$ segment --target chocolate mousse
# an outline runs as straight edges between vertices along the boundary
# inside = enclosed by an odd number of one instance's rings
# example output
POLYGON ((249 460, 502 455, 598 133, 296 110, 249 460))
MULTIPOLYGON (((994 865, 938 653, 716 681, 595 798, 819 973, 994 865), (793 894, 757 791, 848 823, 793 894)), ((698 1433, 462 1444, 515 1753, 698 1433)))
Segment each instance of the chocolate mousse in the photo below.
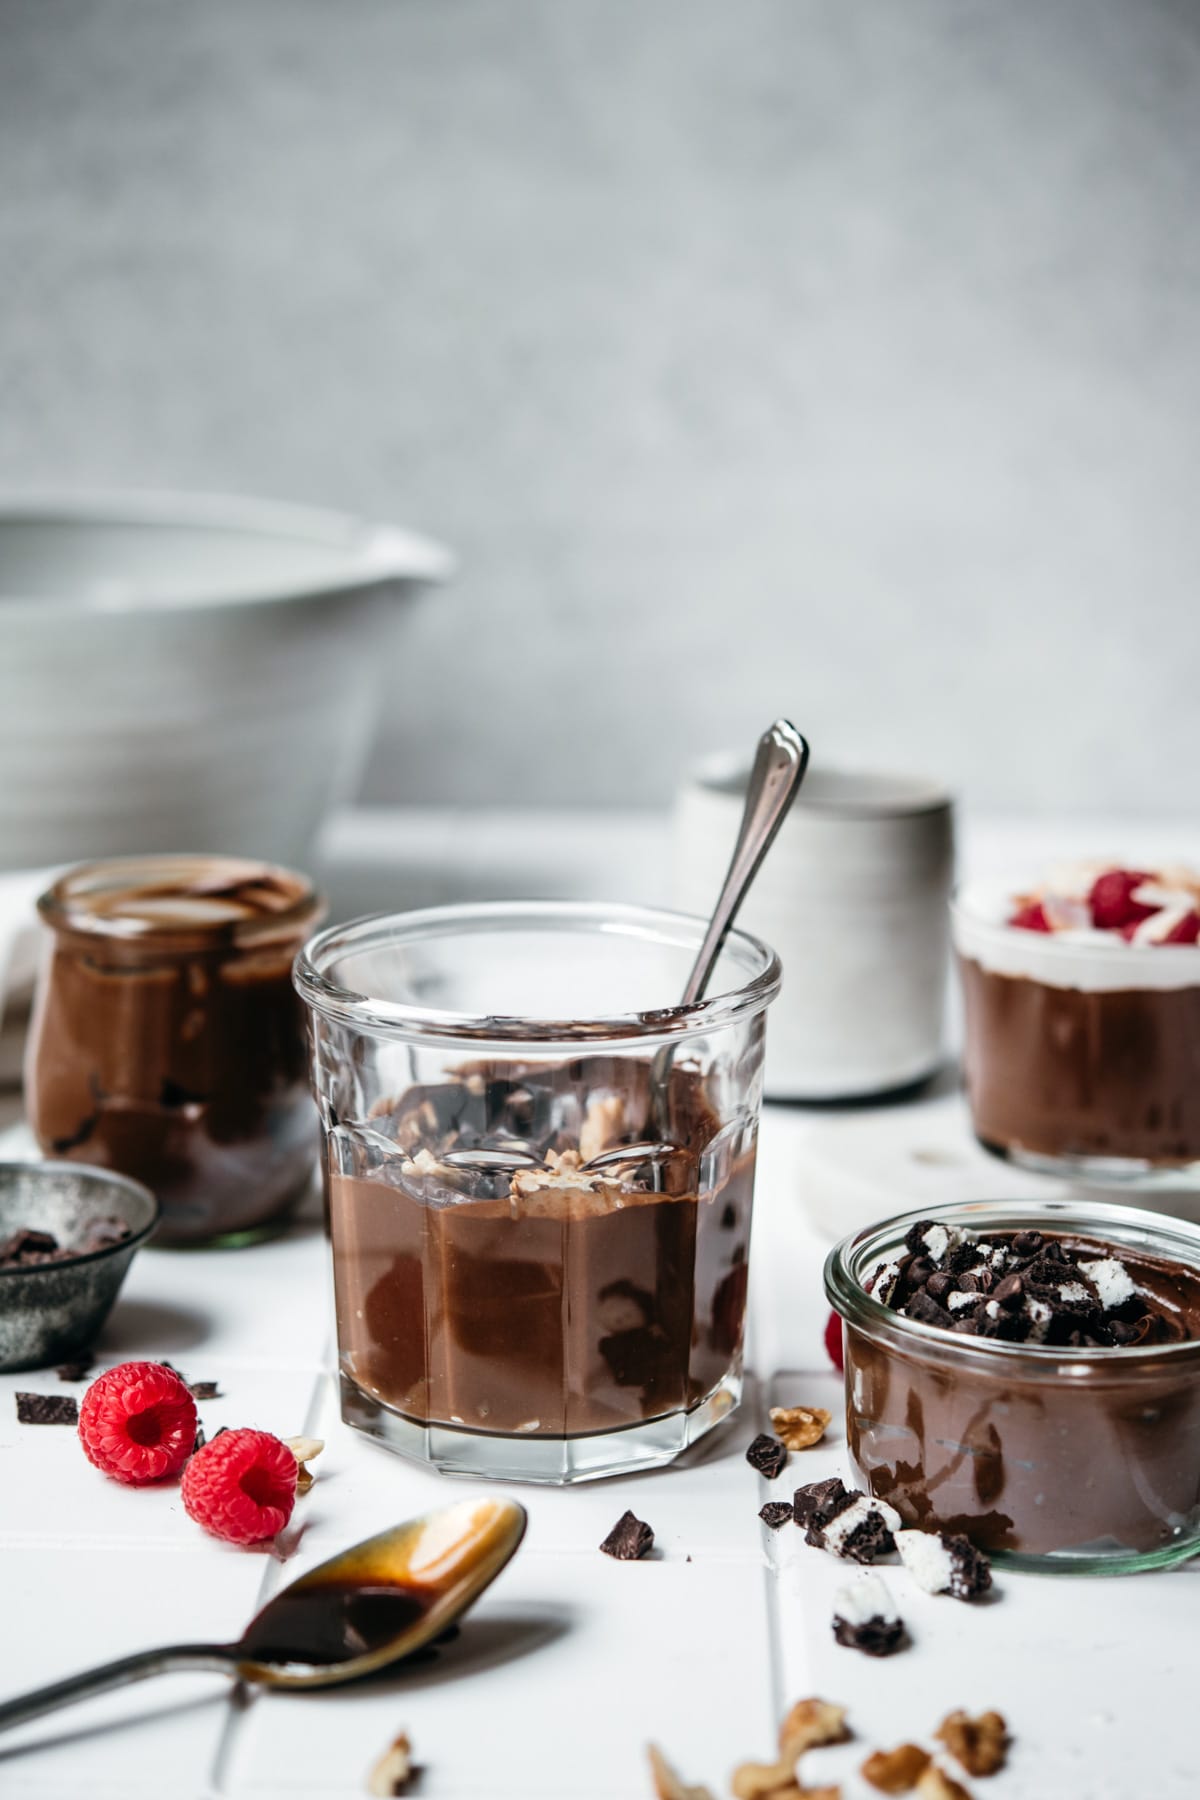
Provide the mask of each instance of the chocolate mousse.
POLYGON ((652 1127, 648 1065, 627 1056, 588 1055, 568 1064, 482 1062, 463 1066, 445 1083, 415 1086, 375 1108, 369 1124, 331 1132, 329 1189, 339 1344, 343 1376, 359 1394, 412 1420, 479 1433, 565 1438, 614 1430, 691 1408, 713 1393, 740 1362, 754 1157, 752 1136, 722 1130, 699 1071, 680 1060, 669 1071, 665 1136, 652 1127))
POLYGON ((1035 1164, 1062 1161, 1159 1169, 1200 1162, 1200 876, 1186 869, 1148 871, 1091 864, 1064 869, 1033 889, 1002 897, 968 893, 955 908, 955 936, 965 1004, 965 1077, 975 1132, 988 1148, 1035 1164))
POLYGON ((37 999, 27 1055, 26 1088, 29 1119, 44 1153, 114 1168, 143 1182, 158 1195, 163 1209, 159 1243, 238 1239, 276 1221, 305 1188, 315 1160, 317 1121, 308 1086, 303 1011, 291 985, 291 960, 320 915, 321 906, 304 878, 263 865, 225 859, 172 857, 92 864, 61 879, 38 904, 55 935, 37 999))
POLYGON ((912 1226, 899 1253, 873 1268, 862 1285, 891 1315, 926 1328, 918 1337, 851 1324, 847 1332, 848 1440, 852 1462, 872 1495, 886 1500, 909 1526, 966 1536, 979 1548, 1037 1554, 1144 1555, 1189 1542, 1200 1522, 1200 1357, 1184 1354, 1200 1336, 1200 1268, 1086 1235, 1037 1230, 968 1232, 928 1219, 912 1226))

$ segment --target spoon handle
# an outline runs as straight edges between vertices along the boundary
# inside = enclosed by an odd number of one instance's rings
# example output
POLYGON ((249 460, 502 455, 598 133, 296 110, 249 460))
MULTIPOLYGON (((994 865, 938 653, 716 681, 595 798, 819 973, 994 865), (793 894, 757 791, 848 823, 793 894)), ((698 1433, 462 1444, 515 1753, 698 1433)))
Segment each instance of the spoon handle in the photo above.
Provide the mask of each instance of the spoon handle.
POLYGON ((140 1652, 74 1675, 0 1704, 0 1731, 25 1723, 58 1708, 155 1675, 169 1672, 206 1670, 234 1674, 236 1663, 229 1647, 214 1645, 181 1645, 140 1652))
POLYGON ((760 865, 772 843, 803 779, 809 756, 808 743, 787 719, 779 719, 761 736, 749 780, 740 831, 719 898, 683 995, 683 1005, 692 1005, 702 997, 725 938, 760 865))

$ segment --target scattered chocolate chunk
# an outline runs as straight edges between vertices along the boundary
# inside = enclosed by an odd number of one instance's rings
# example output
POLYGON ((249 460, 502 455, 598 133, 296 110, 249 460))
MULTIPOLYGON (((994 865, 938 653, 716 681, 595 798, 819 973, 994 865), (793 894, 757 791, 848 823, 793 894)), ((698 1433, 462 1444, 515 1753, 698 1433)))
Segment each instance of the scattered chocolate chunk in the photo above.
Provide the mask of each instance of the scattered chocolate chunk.
POLYGON ((827 1409, 797 1406, 788 1408, 770 1408, 770 1417, 773 1428, 787 1450, 800 1451, 811 1447, 821 1440, 833 1416, 827 1409))
POLYGON ((873 1572, 861 1576, 836 1596, 833 1623, 834 1638, 839 1644, 878 1657, 890 1655, 901 1649, 906 1640, 905 1626, 881 1577, 873 1572))
POLYGON ((205 1433, 202 1425, 198 1425, 194 1441, 192 1455, 196 1454, 201 1449, 202 1449, 207 1441, 205 1433))
POLYGON ((601 1551, 619 1560, 636 1560, 644 1556, 654 1544, 654 1534, 648 1524, 637 1519, 632 1511, 627 1510, 617 1522, 600 1546, 601 1551))
POLYGON ((221 1397, 219 1385, 216 1381, 208 1381, 186 1382, 189 1391, 195 1399, 202 1401, 212 1400, 221 1397))
POLYGON ((95 1359, 90 1352, 83 1352, 76 1358, 57 1367, 56 1372, 59 1379, 65 1382, 79 1382, 86 1379, 94 1366, 95 1359))
POLYGON ((1005 1718, 996 1711, 988 1711, 974 1719, 962 1709, 950 1712, 933 1734, 972 1776, 985 1777, 997 1772, 1005 1763, 1009 1739, 1005 1718))
POLYGON ((905 1567, 919 1586, 930 1594, 947 1593, 960 1600, 970 1600, 990 1588, 992 1583, 990 1560, 966 1536, 941 1532, 910 1529, 898 1531, 895 1536, 895 1546, 905 1567))
POLYGON ((793 1503, 797 1524, 805 1523, 800 1514, 807 1514, 806 1543, 847 1559, 868 1564, 895 1548, 894 1534, 901 1526, 900 1515, 886 1503, 872 1498, 857 1490, 846 1490, 839 1481, 840 1494, 814 1503, 803 1489, 797 1492, 793 1503))
POLYGON ((746 1451, 746 1461, 768 1479, 775 1479, 786 1465, 788 1457, 787 1447, 778 1439, 765 1433, 757 1435, 746 1451))
POLYGON ((905 1743, 890 1751, 876 1751, 865 1760, 860 1771, 866 1781, 882 1792, 893 1795, 907 1793, 911 1791, 932 1760, 927 1752, 915 1744, 905 1743))
POLYGON ((15 1396, 18 1423, 33 1425, 78 1425, 78 1403, 73 1396, 49 1395, 18 1391, 15 1396))
POLYGON ((784 1524, 794 1519, 794 1511, 791 1503, 771 1501, 764 1504, 759 1513, 759 1518, 773 1530, 777 1530, 784 1524))
POLYGON ((793 1508, 796 1524, 804 1528, 812 1526, 823 1526, 851 1497, 840 1478, 830 1477, 797 1488, 794 1495, 793 1508))

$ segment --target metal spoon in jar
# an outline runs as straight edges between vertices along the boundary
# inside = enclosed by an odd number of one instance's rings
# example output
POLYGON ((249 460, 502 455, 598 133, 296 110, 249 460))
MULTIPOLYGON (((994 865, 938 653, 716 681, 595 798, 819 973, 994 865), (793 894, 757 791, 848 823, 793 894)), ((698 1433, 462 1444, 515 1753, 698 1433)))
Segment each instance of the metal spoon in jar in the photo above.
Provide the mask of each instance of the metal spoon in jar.
MULTIPOLYGON (((682 1006, 694 1005, 704 994, 727 935, 751 885, 802 783, 809 757, 808 743, 788 720, 780 718, 761 736, 748 782, 743 816, 731 860, 705 935, 682 996, 682 1006)), ((669 1082, 675 1047, 670 1043, 657 1053, 651 1071, 652 1114, 660 1136, 670 1141, 669 1082)))
POLYGON ((19 1725, 65 1705, 163 1672, 214 1670, 274 1690, 317 1688, 343 1683, 407 1657, 446 1631, 491 1583, 515 1554, 527 1526, 525 1509, 511 1500, 465 1500, 402 1524, 357 1545, 297 1578, 266 1604, 236 1643, 174 1646, 134 1654, 0 1704, 0 1730, 19 1725))

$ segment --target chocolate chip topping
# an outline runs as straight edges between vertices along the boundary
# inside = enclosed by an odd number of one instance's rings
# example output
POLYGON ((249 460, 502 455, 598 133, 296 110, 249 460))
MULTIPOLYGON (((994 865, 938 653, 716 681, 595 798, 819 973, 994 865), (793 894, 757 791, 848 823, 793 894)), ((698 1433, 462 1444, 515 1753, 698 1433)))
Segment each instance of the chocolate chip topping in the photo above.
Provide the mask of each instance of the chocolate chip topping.
POLYGON ((15 1396, 18 1423, 32 1425, 47 1424, 76 1425, 78 1421, 78 1404, 74 1396, 48 1395, 18 1391, 15 1396))
POLYGON ((767 1478, 773 1480, 778 1476, 787 1463, 788 1453, 786 1446, 774 1436, 765 1433, 757 1435, 746 1451, 746 1461, 767 1478))
POLYGON ((1179 1307, 1154 1287, 1169 1287, 1170 1269, 1130 1255, 1123 1260, 1113 1247, 1029 1230, 974 1235, 931 1220, 918 1221, 906 1234, 903 1254, 877 1267, 863 1284, 879 1302, 905 1317, 945 1330, 1008 1342, 1096 1348, 1172 1342, 1189 1335, 1179 1307))
POLYGON ((637 1560, 646 1554, 653 1545, 654 1535, 648 1524, 637 1519, 632 1511, 627 1510, 617 1522, 600 1546, 601 1551, 618 1560, 637 1560))
POLYGON ((776 1530, 794 1519, 793 1506, 786 1502, 771 1501, 763 1504, 758 1516, 771 1530, 776 1530))

